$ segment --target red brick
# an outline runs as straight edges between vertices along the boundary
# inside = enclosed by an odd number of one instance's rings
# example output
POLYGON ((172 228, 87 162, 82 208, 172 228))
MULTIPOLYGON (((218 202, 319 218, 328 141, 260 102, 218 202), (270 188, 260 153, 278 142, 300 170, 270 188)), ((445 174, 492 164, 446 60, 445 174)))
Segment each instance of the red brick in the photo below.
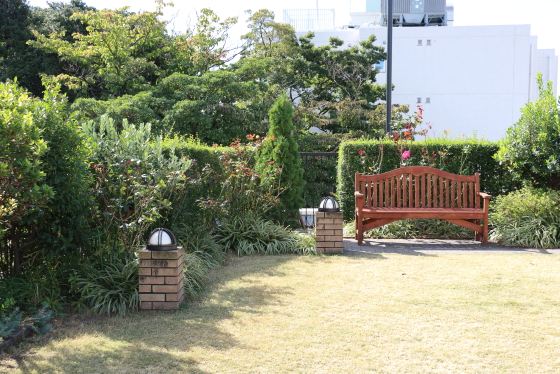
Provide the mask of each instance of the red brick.
POLYGON ((335 242, 342 241, 343 239, 342 235, 338 235, 340 236, 325 236, 325 241, 330 241, 335 242))
POLYGON ((182 265, 174 268, 152 268, 152 275, 165 276, 176 276, 182 274, 183 270, 183 266, 182 265))
POLYGON ((151 255, 152 252, 144 249, 141 249, 138 254, 138 258, 142 260, 143 259, 148 259, 148 260, 152 258, 151 255))
POLYGON ((325 237, 323 236, 317 236, 315 238, 317 243, 318 242, 323 242, 325 241, 325 237))
POLYGON ((140 267, 165 268, 171 268, 178 267, 181 263, 182 265, 183 260, 182 255, 179 259, 175 260, 141 260, 139 265, 140 267))
POLYGON ((179 301, 175 301, 177 302, 154 302, 153 305, 153 309, 177 309, 179 306, 181 302, 179 301))
POLYGON ((178 301, 182 300, 184 294, 184 290, 185 289, 181 288, 181 291, 175 294, 166 294, 166 301, 178 301))
POLYGON ((323 226, 325 226, 324 229, 334 230, 341 229, 342 225, 334 224, 330 224, 326 225, 323 226))
POLYGON ((325 212, 325 217, 330 218, 335 218, 342 219, 343 213, 344 212, 325 212))
POLYGON ((333 243, 331 242, 316 242, 316 248, 326 248, 331 247, 333 243))
POLYGON ((180 249, 172 251, 154 251, 153 250, 151 259, 165 259, 174 260, 180 258, 183 254, 183 250, 181 247, 180 249))
POLYGON ((139 275, 142 276, 150 276, 151 274, 151 268, 140 268, 139 271, 139 275))
POLYGON ((329 218, 317 218, 316 224, 317 223, 319 225, 323 225, 334 224, 334 220, 329 218))
POLYGON ((144 285, 140 284, 139 287, 139 292, 142 293, 151 293, 152 291, 152 286, 150 285, 144 285))
POLYGON ((316 236, 330 236, 335 235, 334 232, 336 230, 316 230, 316 236))
POLYGON ((152 288, 153 292, 164 293, 178 293, 181 288, 182 288, 182 284, 177 284, 173 285, 156 285, 152 286, 152 288))
POLYGON ((143 310, 151 310, 152 308, 152 302, 141 302, 140 305, 140 309, 143 310))
POLYGON ((157 294, 151 293, 149 294, 139 294, 140 297, 140 301, 154 301, 156 302, 165 300, 165 294, 157 294))
POLYGON ((180 274, 180 275, 173 277, 165 277, 165 284, 178 284, 183 278, 183 274, 180 274))
POLYGON ((156 277, 150 276, 140 276, 139 279, 139 283, 142 284, 164 284, 165 280, 165 277, 160 276, 156 277))

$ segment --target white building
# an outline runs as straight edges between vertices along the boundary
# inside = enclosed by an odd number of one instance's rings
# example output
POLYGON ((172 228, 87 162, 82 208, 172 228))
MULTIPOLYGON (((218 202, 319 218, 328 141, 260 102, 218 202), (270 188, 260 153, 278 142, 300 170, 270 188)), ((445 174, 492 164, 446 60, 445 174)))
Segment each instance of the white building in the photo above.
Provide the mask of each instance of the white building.
MULTIPOLYGON (((558 58, 553 49, 537 49, 537 36, 531 36, 530 25, 507 25, 499 26, 393 27, 393 104, 409 104, 412 110, 419 104, 424 108, 424 120, 434 125, 433 134, 440 134, 449 129, 451 136, 458 137, 463 135, 498 140, 504 135, 506 130, 520 118, 520 109, 529 101, 534 101, 538 96, 536 77, 538 72, 542 73, 544 82, 553 81, 555 96, 558 67, 558 58)), ((345 47, 352 46, 374 34, 377 40, 376 45, 387 47, 387 28, 379 26, 380 12, 352 13, 351 27, 329 30, 314 30, 315 36, 313 41, 316 46, 326 45, 332 35, 342 39, 345 47), (369 15, 372 21, 367 21, 369 15)), ((383 68, 377 76, 377 83, 382 84, 386 83, 386 73, 383 68)), ((448 6, 448 25, 452 23, 453 17, 448 6)))

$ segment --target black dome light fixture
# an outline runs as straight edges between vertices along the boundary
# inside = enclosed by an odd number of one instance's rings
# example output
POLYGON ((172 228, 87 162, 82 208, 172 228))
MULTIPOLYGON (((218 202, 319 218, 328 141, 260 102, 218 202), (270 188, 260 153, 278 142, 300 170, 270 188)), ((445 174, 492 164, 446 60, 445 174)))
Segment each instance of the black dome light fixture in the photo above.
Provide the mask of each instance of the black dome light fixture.
POLYGON ((169 229, 162 228, 157 228, 151 232, 148 238, 148 242, 145 249, 152 251, 168 251, 177 250, 177 245, 176 240, 174 236, 169 229))
POLYGON ((320 203, 318 209, 319 212, 340 212, 340 206, 338 202, 334 197, 330 196, 323 198, 320 203))

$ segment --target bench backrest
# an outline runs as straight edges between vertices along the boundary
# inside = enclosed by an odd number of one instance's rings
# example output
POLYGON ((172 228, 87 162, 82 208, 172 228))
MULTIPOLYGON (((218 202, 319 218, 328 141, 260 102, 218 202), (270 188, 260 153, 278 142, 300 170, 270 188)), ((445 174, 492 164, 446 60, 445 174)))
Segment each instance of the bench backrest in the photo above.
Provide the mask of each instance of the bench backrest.
POLYGON ((424 166, 410 166, 396 169, 379 175, 361 175, 356 172, 355 183, 355 189, 365 195, 365 207, 428 208, 480 208, 480 199, 477 194, 480 192, 479 173, 471 176, 457 175, 433 168, 424 166))

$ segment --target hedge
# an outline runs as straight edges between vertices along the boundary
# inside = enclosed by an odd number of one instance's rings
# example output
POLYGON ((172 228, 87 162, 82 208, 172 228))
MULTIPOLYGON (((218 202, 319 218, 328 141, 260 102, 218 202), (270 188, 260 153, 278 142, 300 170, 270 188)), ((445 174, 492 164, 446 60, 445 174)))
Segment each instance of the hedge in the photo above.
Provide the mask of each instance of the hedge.
POLYGON ((337 176, 337 195, 344 213, 344 220, 352 220, 354 209, 354 173, 376 174, 390 171, 401 166, 403 160, 405 166, 416 165, 424 165, 433 167, 456 174, 471 175, 477 172, 481 174, 481 190, 494 196, 506 194, 521 187, 506 168, 493 158, 499 148, 499 144, 487 141, 474 139, 464 140, 442 140, 413 141, 406 145, 406 150, 410 151, 410 158, 404 160, 398 146, 389 140, 363 140, 343 142, 339 149, 337 176))

